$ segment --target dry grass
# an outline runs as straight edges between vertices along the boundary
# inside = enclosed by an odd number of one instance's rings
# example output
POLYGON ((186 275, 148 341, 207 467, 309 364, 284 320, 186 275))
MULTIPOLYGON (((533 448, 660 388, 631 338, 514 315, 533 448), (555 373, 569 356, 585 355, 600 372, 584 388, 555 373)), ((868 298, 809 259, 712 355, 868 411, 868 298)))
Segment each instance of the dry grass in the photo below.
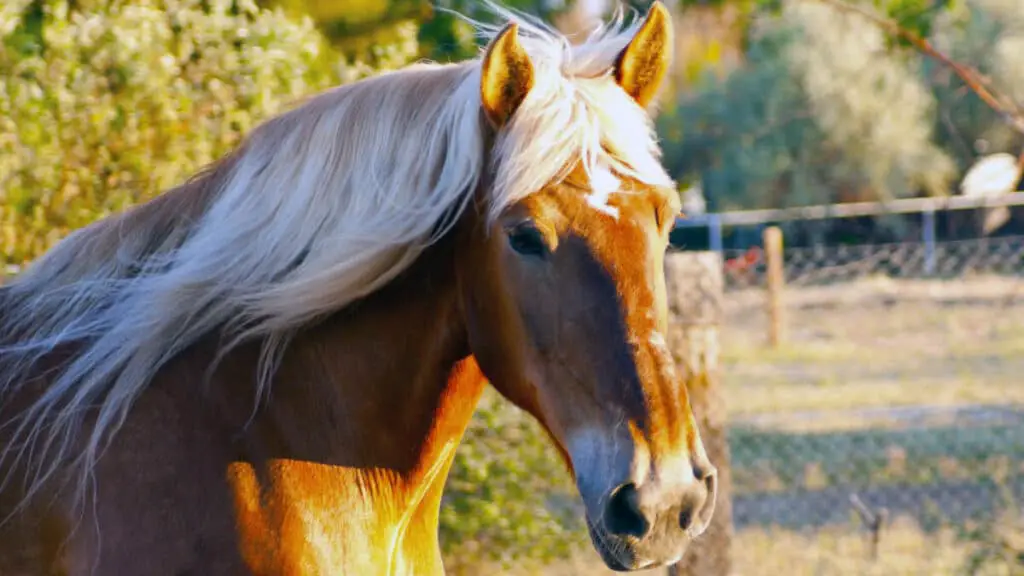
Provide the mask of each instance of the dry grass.
POLYGON ((764 293, 757 289, 728 294, 722 358, 727 407, 732 416, 810 410, 848 410, 852 408, 893 406, 1024 403, 1024 390, 1019 376, 1024 370, 1024 282, 1004 278, 946 281, 867 280, 835 287, 789 288, 785 294, 786 344, 772 351, 765 346, 766 323, 763 309, 764 293))
POLYGON ((870 539, 867 534, 844 528, 829 528, 806 534, 782 530, 747 530, 739 533, 734 543, 734 576, 756 576, 776 574, 791 576, 848 576, 900 575, 941 576, 958 574, 969 553, 964 545, 956 541, 951 531, 942 531, 932 535, 926 534, 911 520, 898 520, 885 531, 879 547, 877 560, 872 560, 870 539))
MULTIPOLYGON (((940 530, 933 533, 924 532, 913 520, 897 518, 885 530, 879 547, 877 560, 872 560, 870 539, 867 533, 846 527, 830 528, 811 533, 777 530, 750 529, 736 532, 733 542, 733 576, 767 576, 771 575, 808 576, 951 576, 960 574, 971 550, 967 545, 956 540, 953 530, 940 530)), ((592 550, 585 550, 576 557, 540 568, 526 565, 517 569, 503 569, 492 566, 482 567, 476 574, 515 576, 611 576, 617 573, 607 569, 592 550)), ((666 569, 654 569, 634 573, 646 576, 664 576, 666 569)), ((993 576, 1010 575, 1010 571, 981 572, 993 576)))

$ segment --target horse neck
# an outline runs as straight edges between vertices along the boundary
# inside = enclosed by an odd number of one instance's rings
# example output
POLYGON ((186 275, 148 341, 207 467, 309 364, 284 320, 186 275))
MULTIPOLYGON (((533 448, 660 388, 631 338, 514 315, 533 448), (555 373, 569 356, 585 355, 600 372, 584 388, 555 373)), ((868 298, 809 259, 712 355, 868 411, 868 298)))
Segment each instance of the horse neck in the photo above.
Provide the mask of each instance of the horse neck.
MULTIPOLYGON (((428 251, 410 271, 387 288, 297 336, 285 354, 265 404, 252 414, 254 350, 233 359, 219 374, 217 386, 230 386, 219 408, 233 423, 247 422, 236 448, 239 452, 230 473, 236 498, 247 500, 240 510, 258 510, 269 494, 285 506, 316 516, 317 532, 326 529, 346 539, 344 549, 378 551, 386 539, 392 555, 403 546, 419 546, 412 554, 436 556, 437 515, 443 487, 454 453, 485 384, 468 351, 458 298, 452 250, 442 245, 428 251)), ((267 516, 242 517, 241 525, 256 531, 243 538, 257 548, 288 546, 287 538, 266 525, 267 516)), ((309 549, 308 526, 292 547, 309 549)), ((365 562, 395 562, 393 558, 366 558, 365 562)))

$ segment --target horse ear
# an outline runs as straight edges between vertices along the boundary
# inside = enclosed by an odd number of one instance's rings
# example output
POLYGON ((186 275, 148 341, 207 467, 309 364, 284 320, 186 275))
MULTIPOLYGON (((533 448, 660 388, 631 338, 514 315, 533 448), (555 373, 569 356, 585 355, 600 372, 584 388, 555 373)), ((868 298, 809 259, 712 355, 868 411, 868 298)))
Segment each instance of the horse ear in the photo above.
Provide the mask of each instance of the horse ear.
POLYGON ((483 58, 481 88, 483 108, 489 120, 498 129, 510 120, 534 84, 534 71, 529 56, 518 41, 518 25, 513 22, 506 26, 489 45, 483 58))
POLYGON ((670 13, 660 0, 656 0, 652 5, 645 20, 631 41, 619 55, 615 65, 615 79, 620 86, 644 108, 656 97, 670 65, 673 43, 673 31, 670 13))

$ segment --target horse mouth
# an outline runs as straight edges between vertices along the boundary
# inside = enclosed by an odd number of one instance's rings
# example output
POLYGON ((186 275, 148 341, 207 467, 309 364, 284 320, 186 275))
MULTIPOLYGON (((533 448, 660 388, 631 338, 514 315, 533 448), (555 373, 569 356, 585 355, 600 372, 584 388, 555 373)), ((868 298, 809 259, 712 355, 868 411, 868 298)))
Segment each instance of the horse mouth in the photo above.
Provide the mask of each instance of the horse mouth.
POLYGON ((639 567, 635 561, 635 555, 628 544, 611 535, 607 534, 598 527, 587 517, 586 522, 590 538, 593 546, 609 570, 620 572, 630 572, 651 567, 648 562, 639 567), (622 557, 628 555, 628 560, 622 557))
POLYGON ((638 546, 643 546, 632 537, 619 537, 608 533, 595 525, 587 514, 586 521, 589 535, 593 546, 608 569, 613 571, 626 573, 668 566, 678 563, 685 556, 686 547, 679 550, 670 558, 666 557, 660 560, 651 559, 638 550, 638 546))

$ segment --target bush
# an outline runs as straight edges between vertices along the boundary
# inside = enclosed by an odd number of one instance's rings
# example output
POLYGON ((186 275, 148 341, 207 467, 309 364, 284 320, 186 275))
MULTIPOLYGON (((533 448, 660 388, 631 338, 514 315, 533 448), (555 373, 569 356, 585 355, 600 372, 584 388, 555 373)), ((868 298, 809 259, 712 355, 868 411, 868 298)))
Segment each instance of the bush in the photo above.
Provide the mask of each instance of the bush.
MULTIPOLYGON (((252 0, 89 0, 73 3, 57 0, 18 0, 0 10, 0 258, 19 265, 41 254, 71 230, 146 199, 174 185, 232 148, 247 131, 300 97, 334 84, 341 78, 349 81, 376 71, 360 64, 337 63, 310 19, 290 20, 281 11, 258 8, 252 0)), ((415 45, 404 44, 379 54, 389 65, 402 65, 415 56, 415 45)))
POLYGON ((480 563, 542 563, 557 558, 565 558, 589 543, 583 519, 582 504, 569 474, 548 437, 536 421, 503 399, 488 387, 456 454, 444 495, 440 521, 440 535, 448 569, 455 574, 468 567, 473 573, 480 563))

